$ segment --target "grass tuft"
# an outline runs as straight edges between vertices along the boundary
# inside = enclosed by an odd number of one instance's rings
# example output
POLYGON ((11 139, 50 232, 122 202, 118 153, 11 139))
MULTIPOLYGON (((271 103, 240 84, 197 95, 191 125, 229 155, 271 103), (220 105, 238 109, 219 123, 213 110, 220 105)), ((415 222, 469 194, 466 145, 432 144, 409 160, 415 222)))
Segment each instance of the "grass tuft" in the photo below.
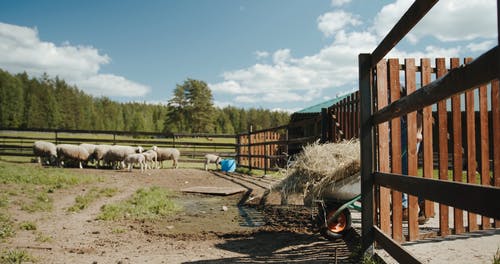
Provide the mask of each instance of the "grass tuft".
POLYGON ((36 212, 44 212, 51 211, 53 207, 52 205, 53 201, 52 197, 48 196, 48 194, 44 192, 40 192, 42 193, 38 193, 35 197, 30 203, 24 204, 21 205, 21 209, 31 213, 36 212))
POLYGON ((75 204, 67 209, 68 212, 78 212, 82 210, 87 208, 91 203, 100 198, 104 196, 107 197, 111 197, 116 194, 117 190, 116 188, 105 188, 99 189, 97 188, 93 188, 86 193, 87 194, 77 196, 75 199, 75 204))
POLYGON ((8 250, 10 251, 5 251, 1 253, 0 258, 0 264, 13 264, 29 262, 36 262, 35 258, 30 255, 27 251, 23 250, 8 250))
POLYGON ((101 212, 97 218, 101 220, 113 220, 128 219, 141 220, 158 219, 164 216, 170 215, 180 210, 181 208, 171 200, 171 193, 166 189, 158 187, 152 187, 148 189, 139 189, 130 199, 114 204, 106 205, 101 208, 101 212))
POLYGON ((9 216, 4 214, 0 212, 0 241, 6 238, 10 237, 14 234, 13 225, 13 224, 9 216))
POLYGON ((24 222, 23 222, 19 224, 19 228, 22 230, 36 230, 37 228, 35 223, 28 221, 24 222))
POLYGON ((45 235, 41 232, 37 232, 36 231, 35 236, 36 234, 35 241, 40 242, 48 242, 52 241, 52 237, 47 235, 45 235))
POLYGON ((0 194, 0 208, 5 207, 7 207, 9 203, 9 197, 5 194, 0 194))

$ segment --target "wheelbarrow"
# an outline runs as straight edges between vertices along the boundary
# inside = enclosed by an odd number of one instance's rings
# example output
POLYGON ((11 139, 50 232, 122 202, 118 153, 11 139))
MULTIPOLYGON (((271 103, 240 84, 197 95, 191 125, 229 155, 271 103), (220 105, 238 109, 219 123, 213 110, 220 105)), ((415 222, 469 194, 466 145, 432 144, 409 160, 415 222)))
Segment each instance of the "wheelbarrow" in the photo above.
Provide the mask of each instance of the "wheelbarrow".
POLYGON ((355 204, 361 197, 361 181, 360 174, 358 173, 336 181, 332 185, 329 192, 323 192, 321 198, 312 200, 319 210, 317 210, 316 223, 321 235, 330 240, 334 240, 341 237, 348 232, 351 228, 352 221, 350 209, 361 211, 361 207, 355 204))

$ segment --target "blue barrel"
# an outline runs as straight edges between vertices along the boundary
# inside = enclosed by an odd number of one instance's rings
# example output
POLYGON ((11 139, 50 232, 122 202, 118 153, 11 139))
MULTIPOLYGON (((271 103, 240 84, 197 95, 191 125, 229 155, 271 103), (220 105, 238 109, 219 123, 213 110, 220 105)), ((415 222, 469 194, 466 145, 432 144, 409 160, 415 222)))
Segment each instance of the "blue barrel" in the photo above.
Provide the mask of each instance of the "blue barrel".
POLYGON ((234 172, 236 168, 236 161, 233 159, 225 159, 221 161, 221 171, 228 172, 234 172))

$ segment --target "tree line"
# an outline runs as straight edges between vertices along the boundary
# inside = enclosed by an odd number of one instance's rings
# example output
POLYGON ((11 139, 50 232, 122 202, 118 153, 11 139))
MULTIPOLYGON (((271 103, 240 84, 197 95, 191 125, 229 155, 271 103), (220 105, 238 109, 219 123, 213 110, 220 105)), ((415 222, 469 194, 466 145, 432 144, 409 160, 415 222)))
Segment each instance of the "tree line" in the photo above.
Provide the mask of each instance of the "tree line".
POLYGON ((126 131, 137 132, 207 133, 230 134, 246 132, 251 126, 255 130, 285 125, 289 120, 289 114, 285 112, 272 111, 264 109, 246 109, 229 106, 222 108, 214 107, 212 93, 204 81, 188 79, 176 87, 173 96, 166 105, 131 102, 126 103, 113 101, 106 97, 96 97, 86 94, 75 86, 67 83, 58 77, 52 78, 45 74, 38 78, 29 77, 27 73, 13 74, 0 69, 0 127, 7 128, 31 128, 126 131))

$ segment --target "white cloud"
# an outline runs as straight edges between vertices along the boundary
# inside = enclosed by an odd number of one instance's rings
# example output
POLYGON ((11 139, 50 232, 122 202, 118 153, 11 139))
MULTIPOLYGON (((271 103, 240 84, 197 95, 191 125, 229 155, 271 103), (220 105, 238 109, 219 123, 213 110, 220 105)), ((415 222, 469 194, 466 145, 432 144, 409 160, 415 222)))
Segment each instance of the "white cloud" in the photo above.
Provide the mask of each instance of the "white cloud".
MULTIPOLYGON (((453 0, 443 0, 438 2, 410 33, 408 40, 413 43, 418 43, 419 40, 427 36, 433 37, 440 41, 447 42, 455 41, 472 40, 478 38, 492 38, 497 36, 496 19, 496 1, 492 0, 477 0, 473 1, 453 0)), ((373 27, 379 36, 385 36, 410 6, 413 0, 399 0, 394 3, 387 5, 376 15, 373 27)))
MULTIPOLYGON (((363 31, 357 31, 352 27, 361 23, 356 16, 345 12, 327 13, 318 18, 318 27, 324 34, 332 37, 333 41, 311 56, 295 57, 290 49, 283 48, 276 51, 272 54, 273 61, 268 64, 259 63, 240 69, 229 71, 223 73, 223 81, 209 85, 215 94, 222 93, 233 98, 234 102, 240 103, 255 104, 266 102, 284 104, 294 102, 316 102, 324 100, 332 96, 350 92, 357 88, 358 72, 358 54, 372 52, 379 43, 381 39, 404 13, 413 1, 397 1, 393 4, 384 6, 373 21, 373 25, 368 27, 363 31), (335 24, 334 13, 339 17, 346 17, 345 21, 335 24), (331 21, 332 25, 327 25, 325 21, 331 21)), ((431 45, 410 46, 410 51, 398 46, 386 56, 393 58, 418 58, 457 57, 470 56, 470 52, 482 52, 496 44, 496 33, 493 37, 490 29, 476 29, 472 26, 464 26, 464 31, 452 38, 452 34, 446 33, 447 27, 443 26, 439 27, 431 23, 440 19, 433 16, 454 16, 460 14, 465 10, 465 6, 469 6, 469 13, 474 14, 478 13, 472 9, 484 10, 492 2, 476 1, 482 6, 473 8, 469 5, 455 0, 457 8, 448 14, 441 9, 437 12, 429 13, 428 24, 428 30, 421 29, 411 36, 416 42, 432 33, 435 38, 431 45), (462 42, 471 38, 476 41, 471 44, 462 42), (476 30, 487 34, 483 35, 475 34, 476 30), (460 42, 449 42, 453 39, 463 40, 460 42), (441 33, 437 34, 438 28, 441 33)), ((489 28, 496 28, 496 21, 490 21, 489 28)), ((462 21, 455 21, 454 25, 463 25, 462 21)), ((443 0, 446 8, 449 0, 443 0)), ((490 15, 495 20, 496 14, 490 15)), ((476 19, 481 15, 473 15, 476 19)), ((465 21, 469 20, 468 16, 465 21)))
POLYGON ((114 75, 106 74, 99 74, 90 77, 84 80, 79 80, 79 85, 82 89, 91 93, 95 95, 103 95, 120 96, 127 97, 144 96, 150 91, 149 87, 133 82, 128 80, 123 77, 114 75))
POLYGON ((483 52, 493 47, 497 44, 496 41, 490 40, 486 41, 485 41, 478 43, 471 43, 467 45, 467 47, 470 51, 475 52, 483 52))
POLYGON ((280 65, 284 65, 290 60, 291 56, 291 51, 288 49, 280 49, 273 54, 273 62, 276 64, 280 65))
POLYGON ((264 59, 268 57, 269 57, 269 52, 265 51, 256 51, 255 54, 256 58, 259 59, 264 59))
POLYGON ((338 31, 344 28, 349 25, 355 26, 361 24, 361 21, 352 14, 342 10, 338 10, 340 11, 330 12, 326 13, 318 17, 317 21, 318 23, 318 28, 326 37, 332 36, 338 31))
POLYGON ((216 93, 233 94, 236 102, 245 103, 272 102, 276 103, 283 102, 310 102, 322 98, 322 91, 327 88, 338 87, 353 83, 357 78, 357 57, 360 52, 372 50, 376 43, 374 35, 364 32, 347 33, 342 31, 337 34, 335 40, 331 45, 324 48, 317 54, 300 58, 294 58, 289 49, 278 50, 273 55, 273 64, 256 64, 247 68, 226 72, 223 75, 225 81, 208 85, 216 93), (356 46, 351 45, 356 42, 356 46))
POLYGON ((128 80, 123 77, 109 74, 99 74, 100 66, 111 62, 110 56, 99 54, 98 50, 90 46, 73 46, 66 42, 58 47, 55 43, 40 41, 37 29, 8 24, 0 22, 0 67, 12 73, 26 72, 31 75, 36 76, 46 73, 53 77, 58 76, 64 79, 69 83, 74 84, 84 91, 93 95, 118 96, 126 96, 131 97, 144 95, 149 92, 150 88, 146 86, 128 80))
POLYGON ((331 3, 332 6, 337 7, 342 6, 346 4, 351 2, 351 0, 332 0, 331 3))

